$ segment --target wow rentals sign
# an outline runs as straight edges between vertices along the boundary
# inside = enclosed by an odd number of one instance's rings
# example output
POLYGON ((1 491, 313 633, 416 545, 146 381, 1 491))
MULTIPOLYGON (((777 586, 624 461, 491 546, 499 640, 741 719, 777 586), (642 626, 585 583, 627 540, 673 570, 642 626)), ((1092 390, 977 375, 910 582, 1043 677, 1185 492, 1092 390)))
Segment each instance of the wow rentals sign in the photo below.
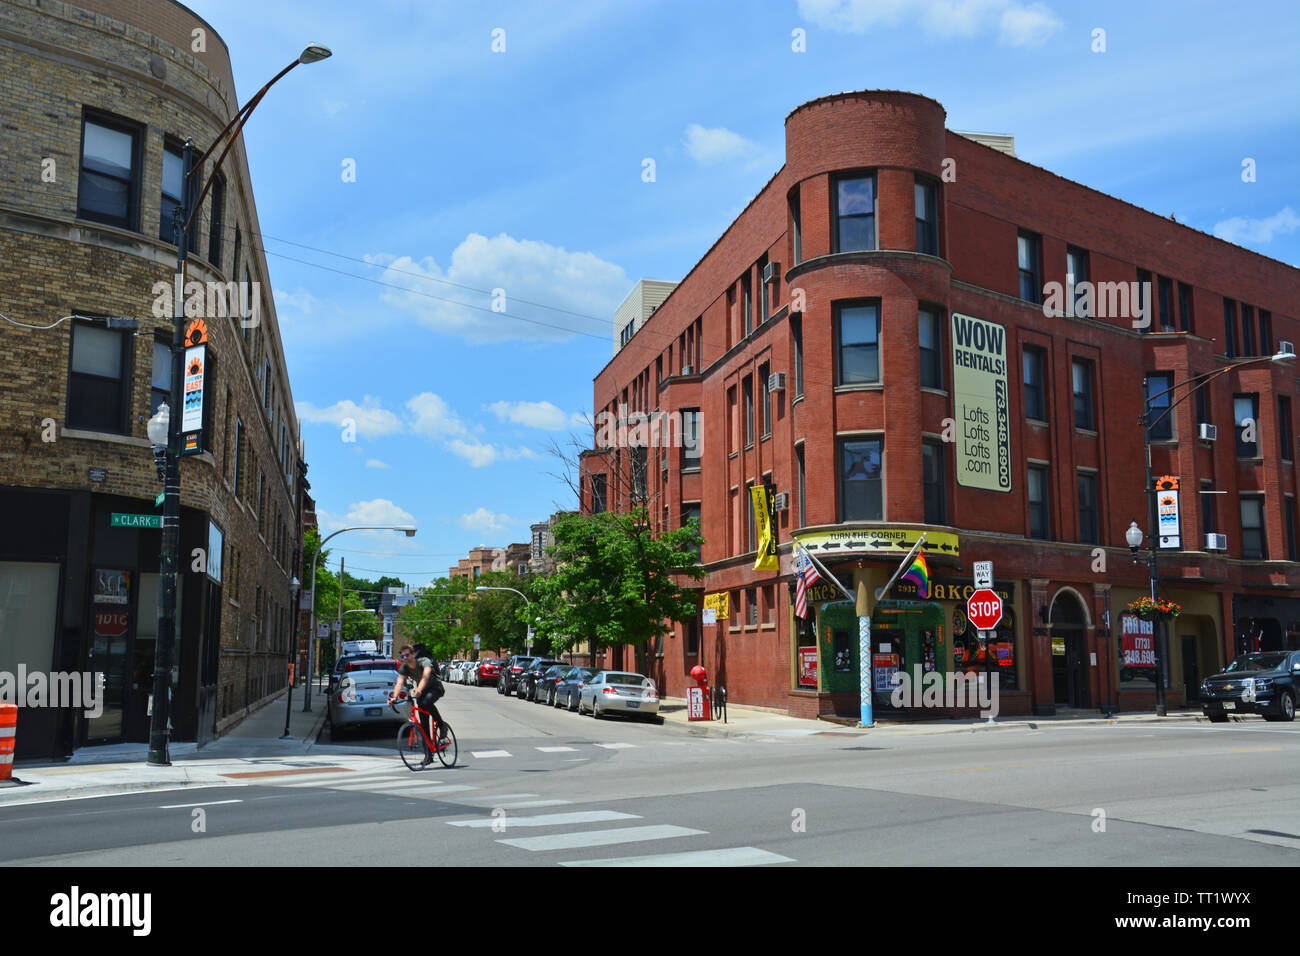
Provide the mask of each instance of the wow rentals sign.
POLYGON ((1008 344, 1004 325, 954 312, 951 316, 954 377, 954 398, 956 425, 956 478, 961 486, 1001 492, 1011 492, 1010 425, 1007 373, 1008 344))

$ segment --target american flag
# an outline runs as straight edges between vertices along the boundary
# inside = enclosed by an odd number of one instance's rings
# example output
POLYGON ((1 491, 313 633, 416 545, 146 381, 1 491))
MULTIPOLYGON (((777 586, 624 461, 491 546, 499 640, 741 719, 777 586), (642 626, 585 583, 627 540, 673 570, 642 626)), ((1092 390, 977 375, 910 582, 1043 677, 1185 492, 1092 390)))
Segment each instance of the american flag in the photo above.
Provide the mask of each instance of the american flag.
POLYGON ((807 587, 819 580, 820 576, 816 568, 802 548, 796 548, 796 615, 802 619, 806 619, 808 610, 807 603, 807 587))

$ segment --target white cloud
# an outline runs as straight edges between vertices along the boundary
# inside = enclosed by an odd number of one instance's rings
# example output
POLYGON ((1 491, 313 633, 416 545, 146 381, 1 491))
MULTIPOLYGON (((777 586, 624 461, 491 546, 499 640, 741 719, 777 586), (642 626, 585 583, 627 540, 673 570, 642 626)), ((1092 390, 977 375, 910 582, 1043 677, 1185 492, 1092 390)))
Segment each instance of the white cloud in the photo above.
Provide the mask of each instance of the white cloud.
MULTIPOLYGON (((389 260, 381 281, 400 287, 383 292, 384 302, 415 316, 423 325, 477 343, 505 341, 510 339, 560 341, 569 339, 576 330, 607 336, 610 318, 630 284, 623 269, 590 253, 571 252, 540 241, 518 240, 504 234, 491 238, 471 233, 452 253, 450 266, 444 270, 430 256, 417 261, 406 255, 389 260), (547 303, 548 309, 530 303, 547 303)), ((371 257, 384 262, 387 254, 371 257)))
POLYGON ((391 467, 389 464, 377 459, 371 458, 365 462, 365 467, 379 469, 388 469, 391 467))
POLYGON ((364 438, 373 438, 401 431, 404 427, 400 418, 394 413, 381 407, 378 400, 371 396, 364 396, 361 406, 351 400, 342 400, 331 406, 320 408, 309 402, 296 402, 297 416, 304 421, 321 424, 331 424, 342 428, 347 418, 355 423, 357 434, 364 438))
POLYGON ((424 392, 406 401, 406 407, 413 413, 414 418, 411 422, 411 430, 416 433, 428 437, 438 438, 462 435, 468 430, 458 416, 445 400, 435 393, 424 392))
POLYGON ((511 448, 481 443, 475 440, 455 439, 447 443, 447 448, 455 454, 468 462, 472 467, 479 468, 493 464, 499 460, 535 459, 538 455, 526 447, 511 448))
POLYGON ((518 524, 517 520, 505 514, 495 513, 481 506, 474 512, 461 515, 458 523, 467 530, 478 531, 488 534, 498 534, 506 531, 518 524))
POLYGON ((997 28, 1000 42, 1012 46, 1040 46, 1063 27, 1063 23, 1045 4, 1038 2, 1027 4, 1014 0, 797 0, 800 17, 818 26, 838 32, 862 34, 876 27, 893 27, 909 20, 917 20, 925 33, 937 37, 970 37, 997 28))
POLYGON ((534 402, 514 402, 498 401, 488 407, 501 421, 544 430, 561 430, 568 426, 577 415, 567 415, 559 408, 548 401, 534 402))
POLYGON ((1260 219, 1236 217, 1218 222, 1214 225, 1212 231, 1215 236, 1235 244, 1265 244, 1270 242, 1277 236, 1290 234, 1300 228, 1300 218, 1292 208, 1287 206, 1271 217, 1260 219))
POLYGON ((698 162, 707 165, 717 164, 729 160, 752 159, 761 151, 758 145, 723 127, 707 128, 693 123, 687 126, 683 143, 689 155, 698 162))
MULTIPOLYGON (((320 526, 328 532, 346 527, 399 526, 416 525, 415 517, 390 500, 378 498, 353 503, 346 515, 340 516, 330 512, 318 510, 317 515, 320 526)), ((384 531, 375 534, 391 535, 396 533, 384 531)))

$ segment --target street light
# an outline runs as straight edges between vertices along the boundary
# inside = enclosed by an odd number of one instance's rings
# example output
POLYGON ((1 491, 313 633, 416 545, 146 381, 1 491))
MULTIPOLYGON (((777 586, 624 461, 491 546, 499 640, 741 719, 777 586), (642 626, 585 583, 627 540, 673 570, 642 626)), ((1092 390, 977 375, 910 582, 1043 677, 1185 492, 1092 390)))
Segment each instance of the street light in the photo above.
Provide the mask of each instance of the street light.
MULTIPOLYGON (((1140 422, 1143 428, 1145 460, 1145 491, 1148 501, 1148 530, 1150 595, 1153 602, 1158 601, 1156 490, 1153 486, 1151 456, 1151 430, 1176 407, 1214 379, 1247 366, 1275 362, 1290 362, 1296 359, 1295 352, 1279 352, 1273 355, 1232 364, 1216 370, 1198 375, 1153 394, 1149 392, 1147 376, 1143 377, 1144 410, 1140 422), (1160 414, 1152 419, 1152 401, 1187 386, 1188 391, 1163 409, 1160 414)), ((1165 656, 1165 629, 1162 617, 1155 622, 1154 644, 1156 677, 1156 716, 1167 716, 1163 667, 1165 656)), ((1124 536, 1135 558, 1142 542, 1142 533, 1134 521, 1124 536)))
MULTIPOLYGON (((307 689, 305 695, 303 712, 311 712, 311 686, 315 670, 316 624, 316 575, 320 558, 326 543, 334 537, 345 532, 361 530, 386 530, 401 531, 408 537, 414 537, 417 529, 412 526, 356 526, 341 529, 331 534, 319 542, 313 561, 312 582, 312 604, 310 622, 308 656, 307 689)), ((340 579, 340 589, 344 585, 340 579)))
MULTIPOLYGON (((153 703, 147 764, 170 766, 168 747, 171 725, 172 671, 177 628, 176 613, 180 519, 180 458, 183 414, 169 415, 165 450, 160 467, 165 485, 161 540, 158 624, 154 666, 153 703)), ((182 390, 185 308, 189 229, 217 175, 218 170, 245 123, 269 88, 301 62, 315 62, 331 55, 327 48, 313 44, 268 82, 233 117, 196 164, 192 139, 185 139, 181 204, 175 215, 177 260, 174 290, 169 408, 183 410, 182 390), (206 160, 229 133, 229 139, 202 187, 197 189, 206 160)))
MULTIPOLYGON (((475 590, 478 592, 489 591, 509 591, 517 594, 524 599, 527 608, 531 609, 531 603, 527 595, 517 589, 503 586, 488 586, 478 585, 475 590)), ((531 612, 526 639, 526 651, 531 654, 534 632, 531 622, 531 612)))

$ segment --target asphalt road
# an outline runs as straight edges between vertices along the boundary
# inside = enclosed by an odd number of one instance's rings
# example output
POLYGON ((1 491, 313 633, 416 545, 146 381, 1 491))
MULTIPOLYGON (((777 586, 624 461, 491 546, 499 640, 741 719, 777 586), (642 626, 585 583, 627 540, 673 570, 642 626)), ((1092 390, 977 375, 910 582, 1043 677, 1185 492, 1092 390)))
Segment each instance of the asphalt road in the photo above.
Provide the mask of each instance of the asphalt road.
POLYGON ((459 766, 411 773, 395 758, 388 726, 340 744, 321 744, 302 765, 239 781, 240 785, 0 808, 0 864, 144 866, 219 865, 269 866, 401 862, 440 866, 645 865, 923 865, 1300 866, 1300 727, 1253 720, 1223 726, 1202 724, 1019 727, 986 732, 920 735, 903 730, 793 737, 721 739, 620 719, 600 721, 497 695, 492 689, 450 686, 440 709, 456 729, 460 745, 459 766))

